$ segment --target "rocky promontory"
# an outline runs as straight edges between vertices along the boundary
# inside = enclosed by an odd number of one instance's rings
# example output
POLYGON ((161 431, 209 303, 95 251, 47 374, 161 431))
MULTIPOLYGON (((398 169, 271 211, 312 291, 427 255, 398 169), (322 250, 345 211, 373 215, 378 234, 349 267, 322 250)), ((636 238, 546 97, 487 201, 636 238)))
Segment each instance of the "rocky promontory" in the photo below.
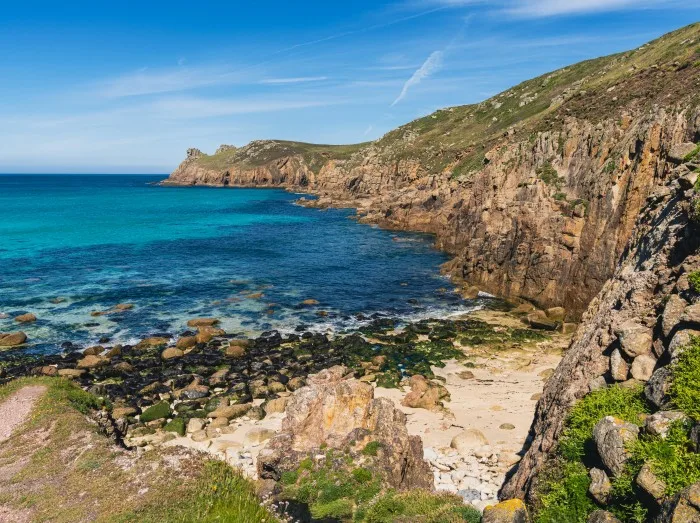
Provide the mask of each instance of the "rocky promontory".
POLYGON ((647 197, 665 185, 676 162, 693 153, 700 136, 700 113, 697 95, 700 80, 697 45, 700 29, 696 23, 629 52, 580 63, 521 84, 479 104, 445 109, 400 127, 372 143, 347 146, 328 146, 279 141, 256 141, 240 148, 220 148, 216 155, 192 154, 171 175, 165 184, 262 187, 280 187, 319 195, 314 205, 355 207, 362 220, 393 228, 435 233, 437 245, 455 257, 444 269, 455 278, 493 294, 528 300, 543 308, 564 307, 571 318, 578 318, 614 272, 647 197))

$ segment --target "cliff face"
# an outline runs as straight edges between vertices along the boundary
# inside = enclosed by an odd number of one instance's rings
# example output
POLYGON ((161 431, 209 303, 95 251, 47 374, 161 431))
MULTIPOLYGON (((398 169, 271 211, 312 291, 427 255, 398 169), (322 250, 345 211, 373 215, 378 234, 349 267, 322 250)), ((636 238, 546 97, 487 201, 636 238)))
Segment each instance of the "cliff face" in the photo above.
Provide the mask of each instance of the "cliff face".
POLYGON ((555 451, 567 415, 572 405, 590 392, 614 383, 645 384, 645 395, 654 409, 667 410, 669 406, 666 394, 669 381, 668 365, 693 335, 700 335, 700 315, 695 313, 700 302, 700 287, 691 283, 691 274, 700 274, 700 186, 698 179, 699 163, 683 162, 668 173, 666 183, 656 188, 646 200, 633 229, 632 237, 612 278, 605 283, 599 295, 592 301, 570 346, 554 375, 547 381, 531 430, 532 442, 517 470, 503 488, 503 497, 523 497, 530 493, 536 473, 555 451))
POLYGON ((494 294, 527 299, 542 307, 564 306, 572 317, 578 317, 611 276, 633 231, 635 221, 647 197, 667 180, 671 167, 668 156, 677 144, 700 141, 699 50, 700 27, 697 23, 630 52, 578 64, 522 84, 480 104, 443 110, 394 130, 376 142, 351 146, 325 146, 276 141, 257 141, 239 149, 225 147, 212 156, 192 154, 164 183, 184 185, 244 186, 274 186, 318 194, 318 205, 357 207, 361 220, 393 228, 435 233, 438 246, 455 256, 446 267, 449 274, 494 294))

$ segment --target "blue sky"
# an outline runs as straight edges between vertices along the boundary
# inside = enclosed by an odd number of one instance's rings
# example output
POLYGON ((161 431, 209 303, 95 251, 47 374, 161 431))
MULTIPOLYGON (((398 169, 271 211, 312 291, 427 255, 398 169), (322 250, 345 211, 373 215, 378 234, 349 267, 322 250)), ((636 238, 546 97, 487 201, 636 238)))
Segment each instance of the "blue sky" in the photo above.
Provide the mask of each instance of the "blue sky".
POLYGON ((167 173, 183 159, 186 148, 194 146, 211 153, 221 143, 242 145, 253 139, 274 138, 326 143, 346 143, 373 140, 395 127, 441 107, 478 102, 521 81, 577 61, 633 48, 651 39, 700 19, 700 0, 418 0, 330 2, 311 1, 145 2, 40 2, 5 2, 0 15, 0 172, 78 172, 167 173))

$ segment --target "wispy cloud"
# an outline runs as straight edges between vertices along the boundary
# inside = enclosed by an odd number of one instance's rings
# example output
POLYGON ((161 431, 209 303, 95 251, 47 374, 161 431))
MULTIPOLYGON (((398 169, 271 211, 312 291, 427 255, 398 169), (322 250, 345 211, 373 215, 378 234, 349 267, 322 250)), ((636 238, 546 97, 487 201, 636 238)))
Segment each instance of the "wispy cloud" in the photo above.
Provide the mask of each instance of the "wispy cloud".
MULTIPOLYGON (((564 15, 569 15, 616 11, 623 9, 642 9, 665 8, 675 5, 688 5, 688 2, 682 2, 678 0, 499 0, 495 1, 481 0, 408 0, 405 4, 415 8, 419 7, 424 8, 428 6, 448 8, 471 7, 484 7, 490 11, 506 13, 516 17, 537 18, 564 15)), ((691 4, 698 5, 694 0, 690 0, 691 4)))
POLYGON ((374 128, 374 126, 373 125, 369 125, 364 132, 363 135, 366 136, 370 134, 374 128))
POLYGON ((441 68, 444 51, 434 51, 425 61, 413 74, 405 83, 398 97, 392 102, 391 106, 394 106, 404 99, 410 89, 415 86, 421 83, 421 81, 433 74, 441 68))
POLYGON ((166 69, 153 69, 145 68, 106 80, 98 84, 98 92, 103 96, 109 98, 117 98, 180 91, 220 84, 229 83, 237 79, 237 75, 230 71, 223 68, 209 67, 192 68, 188 67, 178 67, 166 69))
POLYGON ((316 82, 328 80, 328 76, 310 76, 306 77, 279 78, 265 79, 260 81, 259 83, 264 84, 292 84, 312 82, 316 82))
POLYGON ((160 117, 172 119, 205 118, 244 114, 285 111, 332 105, 344 103, 344 100, 325 100, 291 99, 287 100, 258 98, 232 99, 228 98, 207 98, 178 96, 159 99, 148 106, 144 109, 160 117))

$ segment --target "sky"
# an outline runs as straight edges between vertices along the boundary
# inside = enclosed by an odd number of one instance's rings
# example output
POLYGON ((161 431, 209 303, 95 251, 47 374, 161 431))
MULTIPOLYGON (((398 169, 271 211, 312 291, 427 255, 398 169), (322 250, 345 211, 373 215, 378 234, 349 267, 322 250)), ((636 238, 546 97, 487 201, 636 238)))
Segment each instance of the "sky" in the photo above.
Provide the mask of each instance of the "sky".
POLYGON ((578 61, 635 48, 652 39, 700 19, 700 0, 505 0, 281 1, 275 0, 211 2, 147 1, 7 1, 0 12, 0 173, 169 173, 179 164, 189 146, 211 153, 221 144, 243 145, 251 140, 270 138, 325 143, 353 143, 375 140, 391 129, 443 107, 479 102, 525 80, 578 61))

